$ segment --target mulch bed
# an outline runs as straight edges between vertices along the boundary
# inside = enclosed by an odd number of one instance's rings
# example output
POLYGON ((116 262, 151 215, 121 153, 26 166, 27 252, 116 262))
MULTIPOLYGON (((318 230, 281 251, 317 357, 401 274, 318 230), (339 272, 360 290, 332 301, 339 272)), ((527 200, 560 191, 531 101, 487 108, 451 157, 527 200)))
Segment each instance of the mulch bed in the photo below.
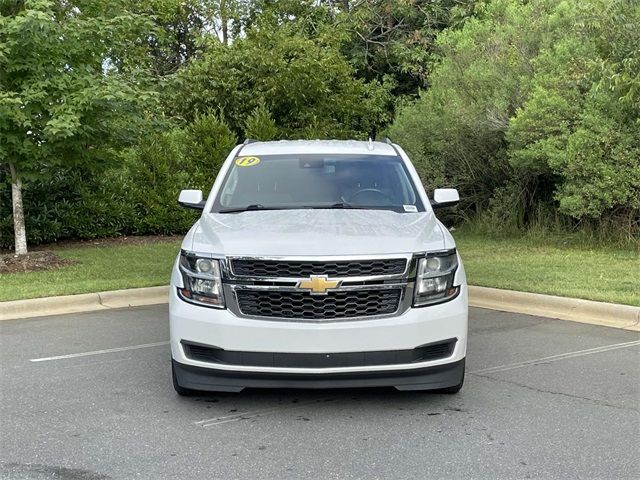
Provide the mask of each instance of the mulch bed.
POLYGON ((20 273, 53 269, 65 266, 72 265, 77 262, 72 260, 60 257, 50 251, 34 251, 25 255, 17 256, 13 254, 4 254, 0 255, 0 274, 13 273, 20 273))

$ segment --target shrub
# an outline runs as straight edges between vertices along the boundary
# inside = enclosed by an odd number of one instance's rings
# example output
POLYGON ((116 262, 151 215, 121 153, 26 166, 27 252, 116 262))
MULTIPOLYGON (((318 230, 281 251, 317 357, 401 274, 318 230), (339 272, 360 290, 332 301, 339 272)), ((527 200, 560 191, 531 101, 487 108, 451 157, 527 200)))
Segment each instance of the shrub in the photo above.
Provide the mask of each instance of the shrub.
POLYGON ((638 235, 640 211, 640 125, 637 121, 640 103, 640 65, 637 46, 640 36, 640 4, 624 0, 555 1, 537 0, 526 2, 495 0, 477 17, 467 20, 461 29, 448 29, 438 36, 441 60, 430 77, 430 87, 417 102, 401 109, 389 132, 394 139, 405 146, 428 187, 451 186, 459 189, 463 200, 461 207, 468 218, 476 215, 495 220, 495 228, 520 229, 546 219, 552 224, 579 225, 588 221, 610 230, 612 218, 620 220, 619 229, 638 235))
MULTIPOLYGON (((57 169, 42 173, 41 180, 29 183, 23 194, 29 244, 49 243, 68 238, 86 239, 124 235, 166 234, 185 233, 197 218, 197 212, 180 207, 176 200, 181 189, 194 188, 208 190, 212 185, 220 165, 237 140, 228 126, 214 114, 197 115, 193 123, 182 129, 175 128, 167 132, 149 134, 135 147, 121 153, 122 161, 118 166, 98 173, 90 173, 77 169, 57 169)), ((0 182, 0 247, 11 248, 14 240, 11 215, 10 188, 6 182, 0 182)))

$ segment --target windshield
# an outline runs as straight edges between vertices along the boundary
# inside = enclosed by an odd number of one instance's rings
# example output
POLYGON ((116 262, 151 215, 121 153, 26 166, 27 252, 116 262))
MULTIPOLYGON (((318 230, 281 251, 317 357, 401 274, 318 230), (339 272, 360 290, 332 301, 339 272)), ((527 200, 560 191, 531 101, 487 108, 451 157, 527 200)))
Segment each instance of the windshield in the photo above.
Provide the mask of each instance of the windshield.
POLYGON ((228 213, 247 210, 274 209, 333 208, 385 209, 401 212, 425 211, 401 157, 372 155, 336 155, 301 154, 297 155, 281 155, 241 156, 235 159, 225 179, 213 206, 213 212, 228 213))

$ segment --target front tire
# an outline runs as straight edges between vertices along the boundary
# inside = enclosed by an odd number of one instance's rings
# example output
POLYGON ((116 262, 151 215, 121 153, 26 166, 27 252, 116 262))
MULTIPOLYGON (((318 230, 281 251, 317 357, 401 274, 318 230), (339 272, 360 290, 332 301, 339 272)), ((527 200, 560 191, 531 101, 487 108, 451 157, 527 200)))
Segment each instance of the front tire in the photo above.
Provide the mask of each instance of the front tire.
POLYGON ((172 360, 172 376, 173 386, 176 392, 180 396, 187 397, 191 397, 196 396, 200 393, 196 390, 185 388, 180 385, 177 378, 175 366, 172 360))

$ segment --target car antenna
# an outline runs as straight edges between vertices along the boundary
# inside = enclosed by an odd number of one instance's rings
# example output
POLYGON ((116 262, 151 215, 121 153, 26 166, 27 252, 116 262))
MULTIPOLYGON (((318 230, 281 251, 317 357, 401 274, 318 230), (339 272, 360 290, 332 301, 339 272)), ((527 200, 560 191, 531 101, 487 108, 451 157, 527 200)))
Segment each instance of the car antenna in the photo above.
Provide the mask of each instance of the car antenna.
POLYGON ((370 136, 368 140, 368 144, 367 149, 371 151, 375 149, 374 148, 373 142, 371 137, 370 136))

